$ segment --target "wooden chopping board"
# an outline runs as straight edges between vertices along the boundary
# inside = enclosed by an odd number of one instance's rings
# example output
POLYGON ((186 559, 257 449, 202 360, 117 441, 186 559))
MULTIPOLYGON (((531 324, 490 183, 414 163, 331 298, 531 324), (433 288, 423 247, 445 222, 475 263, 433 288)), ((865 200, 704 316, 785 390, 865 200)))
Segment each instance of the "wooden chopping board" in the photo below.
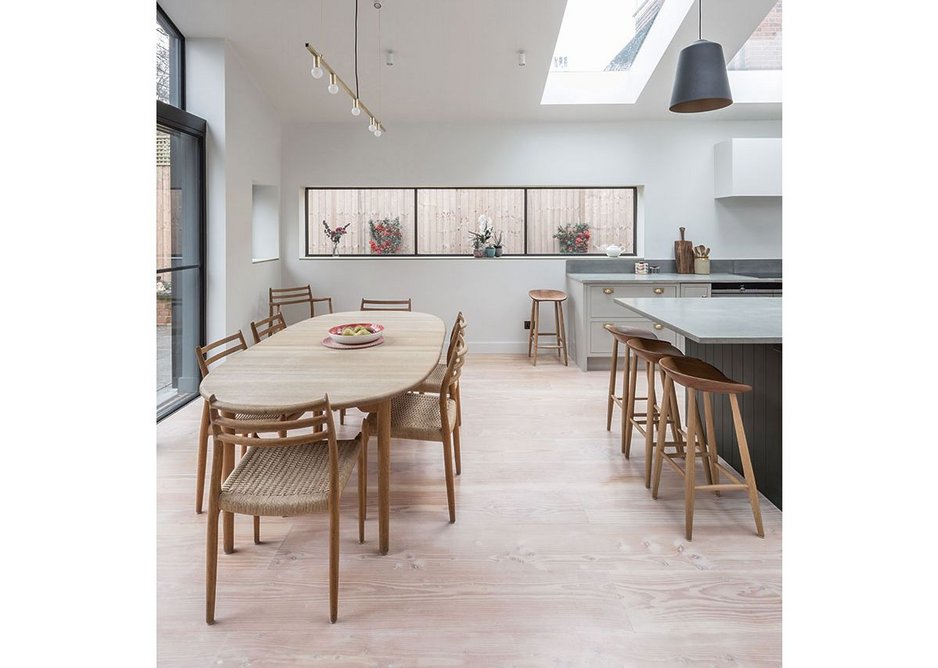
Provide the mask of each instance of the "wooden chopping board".
POLYGON ((692 241, 685 240, 685 228, 680 226, 680 240, 674 241, 674 253, 676 264, 676 271, 680 274, 689 274, 694 273, 694 258, 692 241))

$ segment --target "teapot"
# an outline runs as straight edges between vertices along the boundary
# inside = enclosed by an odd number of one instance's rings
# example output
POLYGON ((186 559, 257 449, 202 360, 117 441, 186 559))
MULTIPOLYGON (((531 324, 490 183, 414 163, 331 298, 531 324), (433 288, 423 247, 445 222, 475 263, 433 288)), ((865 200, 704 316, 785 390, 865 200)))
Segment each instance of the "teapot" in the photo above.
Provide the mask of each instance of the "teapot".
POLYGON ((600 250, 604 251, 607 256, 614 258, 619 257, 623 253, 625 249, 621 247, 616 244, 611 244, 603 246, 596 245, 600 250))

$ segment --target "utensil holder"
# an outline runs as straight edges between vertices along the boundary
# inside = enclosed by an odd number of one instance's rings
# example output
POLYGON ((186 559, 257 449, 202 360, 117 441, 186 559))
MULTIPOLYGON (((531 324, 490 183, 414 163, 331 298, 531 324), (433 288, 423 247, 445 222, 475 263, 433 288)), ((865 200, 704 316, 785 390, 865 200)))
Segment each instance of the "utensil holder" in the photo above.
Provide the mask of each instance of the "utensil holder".
POLYGON ((710 273, 710 258, 694 258, 694 274, 709 275, 710 273))

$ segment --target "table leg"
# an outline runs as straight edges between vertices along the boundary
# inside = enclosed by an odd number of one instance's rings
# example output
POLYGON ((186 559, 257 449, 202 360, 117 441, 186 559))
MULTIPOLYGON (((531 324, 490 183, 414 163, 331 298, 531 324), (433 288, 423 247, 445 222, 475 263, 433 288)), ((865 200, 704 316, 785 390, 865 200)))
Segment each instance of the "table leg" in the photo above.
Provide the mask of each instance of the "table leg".
MULTIPOLYGON (((234 553, 234 514, 226 511, 222 513, 223 519, 223 530, 224 552, 228 554, 234 553)), ((224 445, 223 465, 221 479, 223 483, 234 469, 234 445, 224 445)))
POLYGON ((390 505, 389 500, 390 476, 391 404, 390 399, 379 403, 377 413, 378 468, 379 516, 379 551, 383 556, 389 552, 389 513, 390 505))

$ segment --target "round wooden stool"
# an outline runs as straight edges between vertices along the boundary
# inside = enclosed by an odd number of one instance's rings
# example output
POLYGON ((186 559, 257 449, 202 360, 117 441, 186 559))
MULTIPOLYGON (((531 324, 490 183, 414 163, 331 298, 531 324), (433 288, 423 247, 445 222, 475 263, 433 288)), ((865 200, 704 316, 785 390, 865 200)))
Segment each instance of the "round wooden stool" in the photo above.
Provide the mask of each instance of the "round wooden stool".
MULTIPOLYGON (((634 357, 631 363, 626 406, 625 427, 622 438, 622 452, 629 458, 633 426, 645 437, 645 488, 651 488, 652 461, 656 426, 661 434, 666 430, 667 425, 671 425, 673 440, 665 444, 675 446, 680 454, 684 452, 684 444, 682 436, 679 412, 675 411, 665 417, 665 422, 660 422, 661 412, 656 400, 655 382, 655 372, 659 360, 669 356, 680 357, 683 353, 668 342, 643 338, 632 338, 627 341, 627 347, 634 357), (646 363, 647 390, 645 414, 636 414, 635 409, 637 377, 639 359, 646 363)), ((664 387, 664 377, 662 373, 662 384, 664 387)), ((678 405, 675 397, 674 406, 678 405)))
POLYGON ((568 363, 567 349, 562 304, 567 298, 567 294, 561 290, 542 289, 528 291, 532 301, 531 326, 529 333, 529 345, 528 356, 531 357, 533 348, 533 363, 536 367, 538 349, 556 349, 566 367, 568 363), (538 331, 539 323, 539 307, 541 302, 552 302, 554 306, 556 332, 542 332, 538 331), (541 336, 555 336, 557 344, 538 344, 541 336))
POLYGON ((685 537, 690 542, 692 534, 695 494, 697 490, 712 491, 747 490, 756 526, 757 535, 764 538, 764 533, 757 490, 737 395, 753 390, 751 386, 736 382, 727 377, 717 368, 699 359, 681 356, 662 358, 659 363, 666 378, 662 414, 668 414, 676 405, 672 387, 676 383, 687 389, 687 444, 695 441, 704 433, 696 407, 696 391, 702 392, 706 422, 707 456, 704 461, 708 485, 695 485, 695 465, 694 448, 687 447, 683 470, 677 462, 678 457, 664 453, 664 443, 660 431, 656 445, 653 498, 657 498, 662 462, 666 458, 685 479, 685 537), (736 473, 718 461, 714 427, 712 393, 728 394, 745 481, 740 481, 736 473), (721 468, 735 483, 722 484, 718 481, 721 468))
MULTIPOLYGON (((628 387, 631 357, 630 351, 626 345, 629 338, 639 338, 657 340, 657 336, 650 330, 645 330, 640 328, 624 327, 607 322, 603 327, 613 335, 608 397, 607 402, 607 431, 611 430, 613 406, 618 405, 622 411, 622 432, 624 436, 626 424, 625 410, 622 403, 628 400, 628 387), (617 371, 619 342, 625 347, 622 396, 616 395, 616 377, 617 371)), ((646 400, 648 397, 637 397, 636 400, 646 400)))

